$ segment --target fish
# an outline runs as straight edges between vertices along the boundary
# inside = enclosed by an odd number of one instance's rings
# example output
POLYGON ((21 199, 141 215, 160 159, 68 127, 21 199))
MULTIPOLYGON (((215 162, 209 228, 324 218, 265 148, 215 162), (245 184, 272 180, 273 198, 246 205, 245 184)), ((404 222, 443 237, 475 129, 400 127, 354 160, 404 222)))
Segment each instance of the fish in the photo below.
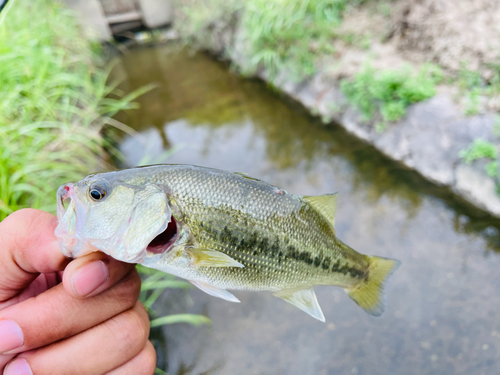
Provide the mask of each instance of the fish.
POLYGON ((120 261, 141 264, 185 279, 206 293, 233 302, 240 302, 229 290, 269 291, 324 323, 325 318, 313 289, 314 286, 329 285, 341 287, 360 307, 373 316, 380 316, 385 310, 384 282, 401 265, 398 260, 361 254, 339 240, 335 234, 336 193, 317 196, 298 196, 246 174, 190 165, 161 164, 90 175, 78 182, 64 184, 57 190, 57 209, 58 225, 54 231, 64 255, 74 258, 99 250, 120 261))

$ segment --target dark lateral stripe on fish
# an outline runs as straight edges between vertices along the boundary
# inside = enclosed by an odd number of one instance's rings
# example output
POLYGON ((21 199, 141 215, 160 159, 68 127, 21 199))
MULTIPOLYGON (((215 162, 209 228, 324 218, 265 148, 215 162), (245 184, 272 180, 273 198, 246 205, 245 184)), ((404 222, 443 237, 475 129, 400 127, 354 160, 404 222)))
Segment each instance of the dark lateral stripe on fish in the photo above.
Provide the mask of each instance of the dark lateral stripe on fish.
POLYGON ((262 238, 259 242, 257 232, 252 233, 249 239, 240 238, 232 233, 226 225, 221 231, 209 225, 205 225, 201 224, 200 226, 223 242, 229 245, 236 251, 243 253, 252 254, 253 256, 264 255, 271 255, 272 258, 278 256, 278 264, 285 260, 291 260, 300 261, 317 268, 321 267, 324 271, 330 271, 334 273, 340 273, 345 275, 349 274, 352 278, 361 278, 365 276, 364 272, 355 268, 345 265, 341 265, 339 261, 332 263, 331 258, 320 254, 313 259, 309 253, 298 251, 293 245, 289 245, 285 254, 280 249, 280 241, 277 239, 269 245, 270 241, 266 238, 262 238))

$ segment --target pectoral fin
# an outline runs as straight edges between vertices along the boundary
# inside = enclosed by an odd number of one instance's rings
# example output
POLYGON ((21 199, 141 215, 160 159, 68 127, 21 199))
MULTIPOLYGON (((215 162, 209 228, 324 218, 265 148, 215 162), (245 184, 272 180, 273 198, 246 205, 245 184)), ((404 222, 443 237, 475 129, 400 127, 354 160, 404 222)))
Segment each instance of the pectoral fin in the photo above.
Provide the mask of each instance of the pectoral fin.
POLYGON ((190 279, 190 282, 201 290, 210 295, 221 298, 228 301, 233 302, 239 303, 240 301, 232 294, 226 290, 224 289, 218 288, 208 284, 202 282, 192 281, 190 279))
POLYGON ((318 302, 314 291, 312 287, 308 289, 302 289, 298 290, 296 289, 279 291, 274 293, 274 295, 288 302, 302 310, 320 321, 325 322, 325 318, 318 302))
POLYGON ((186 249, 192 260, 192 263, 197 266, 212 267, 244 267, 244 265, 238 262, 224 253, 218 251, 207 249, 203 249, 191 247, 186 249))

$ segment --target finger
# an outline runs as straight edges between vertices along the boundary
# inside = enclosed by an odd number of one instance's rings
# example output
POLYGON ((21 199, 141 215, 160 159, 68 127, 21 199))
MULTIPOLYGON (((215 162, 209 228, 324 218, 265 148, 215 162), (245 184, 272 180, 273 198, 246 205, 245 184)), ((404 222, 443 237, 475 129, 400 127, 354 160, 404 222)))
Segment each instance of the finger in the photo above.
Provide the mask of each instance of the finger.
POLYGON ((41 347, 84 331, 126 310, 135 305, 140 291, 140 278, 136 270, 132 270, 129 274, 112 288, 98 295, 84 300, 71 297, 64 289, 63 285, 59 285, 34 298, 29 299, 0 311, 0 353, 9 354, 23 352, 35 348, 41 347))
POLYGON ((124 263, 116 260, 101 252, 95 252, 74 260, 66 267, 63 276, 63 283, 66 290, 69 294, 76 298, 90 297, 98 294, 108 289, 114 285, 134 268, 135 264, 124 263))
POLYGON ((13 354, 9 355, 0 355, 0 373, 2 373, 3 375, 3 370, 5 365, 13 358, 17 355, 16 354, 13 354))
POLYGON ((107 375, 150 375, 154 374, 156 367, 156 353, 153 344, 149 341, 147 341, 145 346, 140 353, 131 360, 123 365, 107 373, 107 375))
POLYGON ((0 301, 4 301, 16 295, 27 286, 41 273, 49 273, 57 271, 62 271, 69 261, 62 253, 53 232, 57 224, 57 218, 50 214, 39 210, 29 209, 23 209, 12 214, 0 223, 0 301))
POLYGON ((61 277, 58 272, 50 273, 41 274, 27 287, 20 292, 20 293, 4 302, 0 302, 0 310, 10 306, 21 302, 29 298, 34 297, 42 293, 60 283, 61 277))
POLYGON ((98 325, 80 334, 40 349, 35 350, 20 354, 5 367, 4 375, 19 374, 24 359, 24 371, 27 371, 26 364, 32 373, 37 374, 97 374, 107 372, 131 360, 144 348, 149 332, 149 323, 148 316, 143 306, 138 303, 132 308, 105 322, 98 325))

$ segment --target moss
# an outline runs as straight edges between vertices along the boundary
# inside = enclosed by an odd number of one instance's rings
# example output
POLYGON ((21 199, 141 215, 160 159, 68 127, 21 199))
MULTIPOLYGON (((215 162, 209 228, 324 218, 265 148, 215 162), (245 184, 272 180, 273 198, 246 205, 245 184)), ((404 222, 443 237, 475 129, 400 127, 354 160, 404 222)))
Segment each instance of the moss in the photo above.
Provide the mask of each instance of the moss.
POLYGON ((498 156, 498 152, 497 148, 493 143, 486 141, 482 139, 475 139, 473 143, 465 150, 461 151, 460 156, 466 163, 470 163, 476 160, 485 158, 495 160, 498 156))
POLYGON ((388 121, 397 121, 406 115, 406 109, 410 104, 425 100, 435 95, 436 85, 442 78, 440 70, 434 66, 426 65, 419 72, 414 72, 408 65, 396 70, 388 70, 376 71, 370 64, 366 64, 364 68, 351 79, 345 79, 341 81, 341 88, 349 101, 361 111, 365 120, 373 118, 379 109, 384 125, 379 125, 378 129, 383 129, 388 121))
POLYGON ((480 139, 475 139, 473 143, 469 147, 465 149, 460 152, 460 156, 465 162, 469 164, 477 160, 483 159, 490 160, 485 166, 485 171, 487 175, 497 180, 500 177, 499 173, 498 154, 498 149, 496 145, 492 143, 479 138, 480 139))

